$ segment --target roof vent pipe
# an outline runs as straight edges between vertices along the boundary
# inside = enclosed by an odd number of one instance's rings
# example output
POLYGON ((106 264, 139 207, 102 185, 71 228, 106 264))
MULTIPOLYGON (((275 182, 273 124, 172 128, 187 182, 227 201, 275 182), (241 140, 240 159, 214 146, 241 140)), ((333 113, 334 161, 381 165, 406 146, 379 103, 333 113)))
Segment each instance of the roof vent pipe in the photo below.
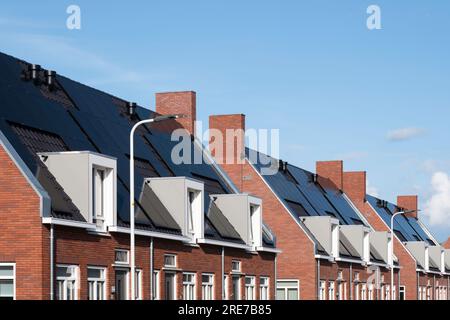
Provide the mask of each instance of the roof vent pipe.
POLYGON ((39 73, 41 69, 41 66, 37 64, 31 64, 29 68, 30 72, 30 79, 34 81, 34 82, 38 82, 39 80, 39 73))
POLYGON ((135 102, 128 102, 127 107, 128 115, 133 116, 135 113, 136 106, 137 106, 135 102))
POLYGON ((53 89, 55 83, 56 73, 55 71, 50 70, 46 70, 45 73, 46 84, 49 88, 50 90, 53 89))

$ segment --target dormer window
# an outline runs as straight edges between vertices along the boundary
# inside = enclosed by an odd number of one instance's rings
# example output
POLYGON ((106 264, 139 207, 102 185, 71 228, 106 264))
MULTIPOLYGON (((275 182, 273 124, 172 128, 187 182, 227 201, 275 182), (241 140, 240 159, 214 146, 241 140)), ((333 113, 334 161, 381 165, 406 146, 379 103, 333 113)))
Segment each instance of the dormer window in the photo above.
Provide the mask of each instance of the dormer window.
POLYGON ((194 226, 194 213, 195 215, 194 201, 196 197, 196 192, 192 190, 189 190, 188 193, 188 232, 193 235, 194 235, 195 231, 194 226))
POLYGON ((92 173, 92 199, 93 217, 93 221, 97 226, 98 229, 104 230, 105 226, 105 208, 109 205, 105 202, 108 201, 108 196, 106 193, 107 187, 105 182, 106 180, 106 175, 111 171, 104 168, 94 167, 92 173))
POLYGON ((254 236, 254 224, 253 220, 255 219, 254 216, 257 209, 258 208, 254 205, 250 205, 250 219, 251 223, 249 223, 249 240, 252 245, 254 245, 255 241, 254 236))

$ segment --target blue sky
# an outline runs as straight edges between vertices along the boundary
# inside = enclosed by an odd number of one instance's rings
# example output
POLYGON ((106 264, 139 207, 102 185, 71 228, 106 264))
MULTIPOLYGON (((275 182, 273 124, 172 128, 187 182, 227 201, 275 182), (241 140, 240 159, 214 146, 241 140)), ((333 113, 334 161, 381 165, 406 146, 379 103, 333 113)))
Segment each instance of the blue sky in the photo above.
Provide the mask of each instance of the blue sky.
POLYGON ((423 218, 441 241, 450 236, 450 150, 449 146, 450 92, 450 45, 448 39, 450 28, 450 3, 442 1, 383 1, 379 0, 305 1, 103 1, 6 1, 0 4, 0 50, 59 72, 71 78, 152 108, 154 104, 154 93, 160 91, 197 90, 198 118, 206 122, 209 114, 242 113, 247 114, 247 128, 279 128, 281 137, 281 158, 312 171, 316 160, 344 159, 346 170, 367 170, 370 191, 394 202, 397 194, 419 194, 423 218), (66 9, 71 3, 81 7, 82 30, 67 30, 66 25, 66 9), (382 30, 366 29, 367 8, 371 3, 381 7, 382 30))

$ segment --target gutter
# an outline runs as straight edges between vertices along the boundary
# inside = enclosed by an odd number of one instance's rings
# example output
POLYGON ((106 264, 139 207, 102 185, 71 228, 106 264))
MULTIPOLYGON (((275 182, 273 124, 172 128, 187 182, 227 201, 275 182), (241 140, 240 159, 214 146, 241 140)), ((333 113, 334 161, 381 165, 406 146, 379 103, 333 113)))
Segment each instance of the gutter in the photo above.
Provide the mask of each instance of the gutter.
POLYGON ((50 217, 42 217, 42 223, 44 224, 57 225, 73 227, 82 228, 92 230, 96 230, 96 224, 84 222, 75 221, 69 220, 50 217))
MULTIPOLYGON (((187 237, 178 235, 167 234, 160 232, 149 231, 141 230, 136 230, 135 233, 136 235, 166 239, 179 241, 187 243, 191 242, 191 239, 187 237)), ((129 234, 130 232, 129 228, 114 226, 112 227, 108 227, 108 232, 113 232, 129 234)))
POLYGON ((244 244, 241 244, 223 241, 218 240, 214 240, 202 238, 200 239, 198 239, 197 242, 199 244, 207 244, 233 248, 243 249, 247 251, 254 251, 252 247, 244 244))

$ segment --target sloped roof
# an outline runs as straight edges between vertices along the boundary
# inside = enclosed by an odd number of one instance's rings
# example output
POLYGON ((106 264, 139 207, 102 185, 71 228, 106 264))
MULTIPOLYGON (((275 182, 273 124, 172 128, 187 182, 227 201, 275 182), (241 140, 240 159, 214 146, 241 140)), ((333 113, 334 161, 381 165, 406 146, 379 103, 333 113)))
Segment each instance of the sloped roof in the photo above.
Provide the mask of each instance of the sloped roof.
MULTIPOLYGON (((261 174, 262 176, 286 206, 297 219, 301 216, 330 216, 339 220, 341 225, 365 225, 362 219, 345 198, 341 191, 331 185, 325 187, 314 181, 314 174, 308 171, 292 165, 288 163, 286 171, 278 170, 273 174, 261 174)), ((247 157, 256 169, 261 173, 271 165, 269 164, 278 165, 278 160, 259 152, 246 148, 247 157)))
MULTIPOLYGON (((68 196, 36 156, 36 152, 83 151, 92 151, 117 158, 117 202, 118 224, 127 227, 129 220, 129 134, 133 125, 138 121, 153 116, 154 112, 138 106, 134 117, 127 116, 126 101, 61 76, 57 76, 54 90, 50 91, 46 86, 23 80, 21 76, 27 69, 28 63, 0 53, 0 95, 1 99, 0 118, 0 129, 32 172, 37 176, 50 192, 53 202, 53 214, 66 219, 83 221, 83 218, 68 196)), ((161 177, 174 176, 192 177, 205 182, 205 210, 209 209, 209 192, 233 193, 232 189, 214 167, 205 163, 175 165, 171 159, 172 148, 179 141, 172 141, 169 133, 146 126, 138 130, 135 139, 135 154, 138 159, 145 159, 141 170, 136 170, 135 188, 136 195, 140 195, 144 177, 142 173, 150 171, 161 177)), ((168 232, 180 232, 171 221, 152 221, 151 215, 140 206, 138 228, 168 232)), ((192 159, 194 154, 203 152, 196 143, 191 143, 192 159)), ((212 222, 207 219, 206 230, 216 230, 212 222)), ((265 238, 266 243, 271 242, 265 238)))
MULTIPOLYGON (((428 234, 419 223, 417 219, 412 217, 406 217, 403 215, 397 215, 394 221, 394 231, 397 236, 400 240, 404 242, 413 241, 424 241, 432 245, 437 245, 428 235, 428 234)), ((369 203, 388 226, 390 226, 392 214, 399 211, 397 206, 389 202, 375 197, 367 194, 366 198, 369 203)))

